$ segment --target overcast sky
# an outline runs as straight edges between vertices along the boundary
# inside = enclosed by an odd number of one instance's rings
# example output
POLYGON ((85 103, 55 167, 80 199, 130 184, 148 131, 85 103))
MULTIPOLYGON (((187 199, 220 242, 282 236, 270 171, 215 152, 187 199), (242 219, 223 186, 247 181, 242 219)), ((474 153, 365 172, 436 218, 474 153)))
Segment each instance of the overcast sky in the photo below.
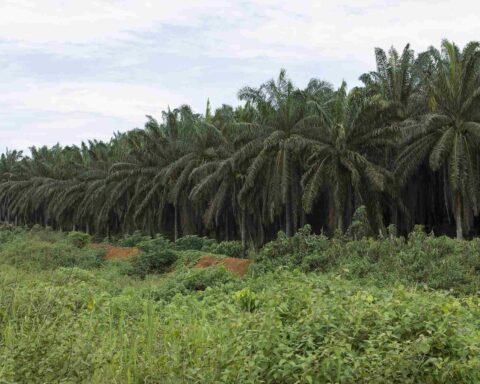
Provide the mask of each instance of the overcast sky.
POLYGON ((304 86, 311 77, 325 79, 337 85, 344 79, 351 85, 355 85, 360 74, 374 68, 373 48, 377 46, 387 48, 394 45, 400 49, 409 41, 417 53, 432 44, 438 46, 444 36, 463 46, 467 41, 480 39, 480 1, 467 0, 443 1, 344 0, 310 1, 247 0, 243 1, 207 0, 146 1, 136 0, 0 0, 0 153, 7 148, 25 149, 33 145, 76 144, 88 138, 108 139, 114 131, 123 131, 144 125, 146 113, 159 117, 162 110, 186 103, 203 112, 208 96, 214 108, 224 103, 237 104, 237 90, 244 85, 257 85, 277 75, 280 68, 284 68, 297 85, 304 86))

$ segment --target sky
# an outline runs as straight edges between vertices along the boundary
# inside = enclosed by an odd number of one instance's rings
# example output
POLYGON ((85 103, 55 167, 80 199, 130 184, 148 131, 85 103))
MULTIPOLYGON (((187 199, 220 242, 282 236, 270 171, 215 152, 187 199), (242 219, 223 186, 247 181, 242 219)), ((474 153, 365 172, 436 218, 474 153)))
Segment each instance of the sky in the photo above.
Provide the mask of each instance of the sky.
POLYGON ((112 134, 143 126, 146 114, 160 118, 162 110, 189 103, 196 111, 204 112, 208 97, 214 108, 224 103, 238 105, 237 92, 244 85, 257 86, 277 75, 282 67, 297 86, 304 87, 310 78, 319 78, 338 85, 345 79, 350 86, 358 85, 358 75, 374 69, 374 48, 396 46, 400 51, 408 42, 417 53, 432 45, 439 46, 442 39, 447 38, 462 46, 469 41, 480 39, 480 2, 471 0, 444 1, 440 0, 349 0, 312 1, 250 0, 233 1, 207 0, 146 1, 135 0, 0 0, 0 153, 7 148, 25 150, 33 145, 78 144, 83 140, 96 139, 108 140, 112 134))

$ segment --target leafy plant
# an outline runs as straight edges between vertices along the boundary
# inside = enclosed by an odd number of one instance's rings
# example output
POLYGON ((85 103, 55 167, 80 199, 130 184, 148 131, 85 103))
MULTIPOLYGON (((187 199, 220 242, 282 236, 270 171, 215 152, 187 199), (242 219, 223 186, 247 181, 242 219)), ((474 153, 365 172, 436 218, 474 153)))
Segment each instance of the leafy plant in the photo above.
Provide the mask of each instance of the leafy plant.
POLYGON ((207 250, 211 248, 215 243, 214 239, 210 239, 202 237, 195 235, 188 235, 178 239, 175 243, 175 248, 179 250, 207 250))
POLYGON ((78 248, 83 248, 87 246, 90 243, 91 239, 90 235, 87 234, 82 232, 73 231, 69 233, 67 237, 71 244, 78 248))

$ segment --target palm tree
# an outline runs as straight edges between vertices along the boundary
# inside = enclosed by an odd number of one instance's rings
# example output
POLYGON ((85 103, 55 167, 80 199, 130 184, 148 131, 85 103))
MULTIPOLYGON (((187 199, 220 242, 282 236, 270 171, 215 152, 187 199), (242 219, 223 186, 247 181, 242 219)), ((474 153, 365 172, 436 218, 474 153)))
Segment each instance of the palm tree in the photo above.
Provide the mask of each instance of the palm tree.
POLYGON ((375 163, 372 158, 387 146, 394 145, 392 131, 389 127, 375 126, 373 118, 377 115, 379 106, 366 98, 357 90, 352 91, 348 96, 345 82, 323 106, 314 103, 317 127, 319 131, 318 139, 310 144, 307 162, 308 169, 303 176, 302 181, 304 188, 303 201, 306 212, 311 212, 314 203, 322 190, 327 189, 330 197, 330 216, 337 230, 344 231, 344 217, 353 197, 358 200, 357 205, 365 204, 369 209, 371 222, 379 222, 378 199, 374 194, 383 191, 388 177, 387 171, 375 163))
POLYGON ((244 125, 249 128, 261 132, 260 136, 243 147, 240 151, 254 153, 240 194, 242 199, 261 184, 264 195, 264 211, 271 222, 282 207, 285 215, 285 232, 287 236, 292 236, 295 229, 298 215, 294 200, 295 185, 300 183, 300 166, 297 154, 299 149, 305 146, 307 142, 315 137, 315 131, 310 125, 303 123, 306 115, 306 93, 296 88, 286 76, 286 71, 282 70, 279 75, 277 81, 271 80, 256 88, 247 87, 240 90, 239 98, 246 101, 256 108, 258 114, 254 123, 244 125))
POLYGON ((414 52, 408 43, 400 56, 397 51, 393 46, 388 53, 388 57, 384 50, 380 48, 375 48, 376 70, 359 76, 365 87, 366 95, 377 100, 381 103, 385 113, 389 112, 394 120, 400 121, 414 114, 420 103, 416 102, 412 96, 416 93, 416 89, 418 85, 417 77, 415 73, 414 58, 414 52))
MULTIPOLYGON (((379 114, 385 122, 385 125, 398 125, 407 118, 417 115, 424 111, 425 102, 423 94, 419 92, 421 84, 419 80, 418 71, 421 66, 415 62, 414 52, 407 43, 400 56, 397 50, 393 47, 386 53, 382 48, 375 48, 376 70, 360 76, 360 80, 364 83, 364 91, 365 95, 380 106, 379 114)), ((393 179, 393 184, 388 184, 392 187, 388 202, 390 213, 390 219, 395 225, 400 226, 399 208, 406 213, 407 211, 401 198, 402 190, 410 187, 409 185, 403 186, 393 179)), ((384 157, 381 161, 382 165, 389 170, 393 171, 398 151, 396 147, 389 147, 384 152, 384 157)), ((406 215, 408 219, 410 215, 406 215)))
POLYGON ((480 145, 480 44, 476 42, 469 43, 461 52, 455 44, 444 39, 441 51, 432 47, 428 51, 432 72, 425 75, 426 90, 429 103, 429 112, 416 119, 408 120, 405 128, 406 146, 399 155, 396 168, 397 174, 403 181, 424 161, 428 159, 429 166, 434 171, 444 170, 448 179, 448 192, 451 198, 455 217, 457 238, 463 238, 464 215, 471 210, 476 216, 478 212, 478 194, 480 183, 478 156, 480 145))

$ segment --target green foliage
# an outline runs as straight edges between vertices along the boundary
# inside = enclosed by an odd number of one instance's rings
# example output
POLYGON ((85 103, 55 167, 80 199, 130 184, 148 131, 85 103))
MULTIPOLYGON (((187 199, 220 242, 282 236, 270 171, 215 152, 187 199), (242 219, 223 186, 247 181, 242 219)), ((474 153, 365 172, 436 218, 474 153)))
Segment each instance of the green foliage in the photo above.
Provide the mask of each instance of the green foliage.
POLYGON ((7 383, 104 382, 131 383, 181 382, 290 384, 297 383, 475 383, 480 381, 480 304, 478 292, 480 241, 462 241, 429 235, 419 226, 408 238, 363 239, 354 241, 314 235, 307 226, 291 239, 282 235, 265 246, 256 263, 265 268, 282 266, 328 271, 325 275, 289 270, 271 272, 241 279, 221 267, 185 268, 204 251, 174 251, 173 244, 159 236, 139 244, 143 254, 157 257, 161 269, 165 265, 162 255, 179 253, 175 271, 161 275, 149 274, 142 280, 123 275, 130 262, 123 260, 107 261, 95 268, 83 269, 77 259, 91 250, 73 246, 66 235, 57 233, 55 242, 42 240, 42 236, 53 237, 39 229, 10 232, 0 246, 0 380, 7 383), (453 293, 432 288, 453 289, 453 293))
POLYGON ((135 247, 139 245, 141 243, 147 241, 151 239, 149 236, 144 236, 141 231, 137 230, 132 233, 133 234, 128 234, 123 237, 122 239, 117 242, 119 246, 124 247, 135 247))
POLYGON ((168 239, 161 235, 157 234, 154 238, 148 238, 136 244, 139 249, 146 253, 152 253, 169 249, 173 249, 173 244, 168 239))
POLYGON ((89 234, 81 232, 75 231, 73 231, 69 233, 67 237, 70 242, 76 247, 79 248, 83 248, 87 246, 91 241, 91 238, 89 234))
POLYGON ((164 273, 168 271, 178 259, 178 255, 172 248, 172 243, 167 239, 157 234, 156 238, 145 240, 137 244, 141 251, 139 255, 135 256, 132 260, 132 269, 128 272, 133 275, 143 278, 150 273, 164 273))
POLYGON ((256 264, 253 265, 253 269, 258 272, 273 269, 280 267, 299 267, 307 256, 313 253, 321 253, 327 250, 332 244, 325 235, 316 235, 312 234, 310 225, 307 225, 302 228, 292 237, 288 238, 283 232, 279 232, 277 238, 273 241, 266 244, 255 257, 256 264))
POLYGON ((175 248, 179 250, 207 250, 215 244, 215 240, 204 237, 202 237, 195 235, 188 235, 178 239, 175 243, 175 248))
POLYGON ((352 218, 352 221, 346 233, 346 236, 352 239, 359 239, 370 236, 373 236, 373 232, 368 219, 367 211, 365 206, 359 206, 355 211, 352 218))
MULTIPOLYGON (((13 271, 0 270, 0 371, 3 381, 23 383, 85 382, 94 383, 175 383, 190 382, 213 383, 269 383, 273 384, 314 383, 474 383, 480 381, 480 303, 477 297, 458 299, 448 294, 395 286, 383 289, 357 284, 333 277, 288 272, 269 274, 243 282, 243 287, 233 282, 214 284, 201 292, 195 290, 206 286, 199 283, 199 277, 176 274, 172 281, 181 281, 190 288, 179 288, 167 295, 162 293, 155 297, 151 288, 129 289, 114 293, 106 290, 108 286, 92 272, 74 270, 68 279, 68 270, 60 270, 53 280, 41 275, 24 275, 13 285, 6 281, 13 271)), ((201 273, 218 274, 212 268, 201 273)))
POLYGON ((152 273, 163 273, 167 272, 170 268, 176 261, 178 257, 176 253, 169 249, 165 249, 152 252, 144 253, 143 252, 133 258, 132 259, 132 269, 127 271, 129 274, 144 278, 147 274, 152 273))
POLYGON ((9 242, 13 240, 15 236, 21 229, 17 227, 11 226, 6 226, 2 225, 1 227, 0 225, 0 247, 4 244, 9 242))
POLYGON ((243 249, 240 241, 223 241, 219 243, 211 246, 209 250, 213 253, 227 256, 240 258, 243 257, 243 249))
POLYGON ((247 287, 234 293, 233 297, 239 304, 242 309, 249 312, 253 312, 258 308, 260 304, 256 294, 251 291, 249 287, 247 287))
POLYGON ((355 241, 349 241, 345 239, 328 239, 323 236, 312 235, 304 230, 290 239, 281 235, 262 249, 253 267, 255 271, 273 270, 283 267, 299 267, 306 271, 315 271, 337 273, 349 279, 365 279, 384 286, 400 281, 406 284, 420 284, 436 289, 452 290, 457 294, 475 294, 480 292, 480 239, 469 241, 460 241, 446 237, 435 237, 425 233, 422 226, 416 226, 406 242, 403 238, 390 237, 376 240, 366 238, 355 241))
POLYGON ((203 251, 215 254, 223 255, 233 257, 242 257, 243 253, 242 245, 240 241, 222 241, 218 243, 214 240, 206 237, 202 237, 195 235, 189 235, 183 237, 179 239, 175 242, 175 249, 182 251, 203 251))
POLYGON ((175 295, 180 294, 184 295, 190 293, 198 291, 205 291, 206 289, 230 283, 234 283, 240 280, 236 276, 227 271, 223 266, 214 266, 213 267, 203 268, 180 269, 170 274, 163 284, 156 288, 146 290, 144 293, 145 296, 156 301, 163 300, 168 301, 172 299, 175 295))
POLYGON ((72 244, 71 240, 63 237, 62 241, 53 242, 42 240, 37 236, 25 232, 16 235, 1 246, 0 250, 2 262, 31 270, 51 270, 60 267, 76 267, 88 269, 97 267, 101 265, 103 261, 103 253, 101 250, 86 248, 80 248, 72 244))
POLYGON ((206 255, 207 254, 203 251, 189 250, 185 251, 176 251, 177 255, 178 255, 178 259, 176 263, 175 268, 189 267, 193 267, 198 261, 201 257, 206 255))

